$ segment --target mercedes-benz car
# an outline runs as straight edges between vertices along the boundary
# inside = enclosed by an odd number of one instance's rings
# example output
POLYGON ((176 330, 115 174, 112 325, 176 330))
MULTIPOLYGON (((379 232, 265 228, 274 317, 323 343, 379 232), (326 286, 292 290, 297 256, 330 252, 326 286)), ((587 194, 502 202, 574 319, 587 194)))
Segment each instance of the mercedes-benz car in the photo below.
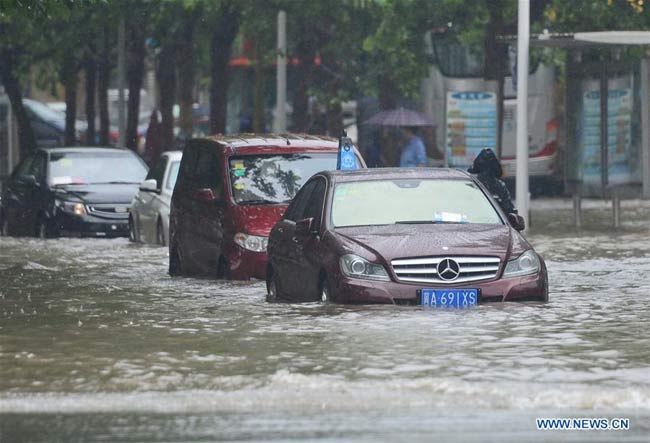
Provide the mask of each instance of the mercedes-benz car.
POLYGON ((522 216, 503 213, 498 204, 475 177, 462 171, 447 169, 385 169, 332 171, 316 174, 302 187, 281 219, 273 228, 269 237, 266 276, 268 300, 313 301, 359 303, 421 304, 427 306, 469 306, 492 301, 548 300, 548 284, 546 267, 543 259, 520 233, 524 226, 522 216))

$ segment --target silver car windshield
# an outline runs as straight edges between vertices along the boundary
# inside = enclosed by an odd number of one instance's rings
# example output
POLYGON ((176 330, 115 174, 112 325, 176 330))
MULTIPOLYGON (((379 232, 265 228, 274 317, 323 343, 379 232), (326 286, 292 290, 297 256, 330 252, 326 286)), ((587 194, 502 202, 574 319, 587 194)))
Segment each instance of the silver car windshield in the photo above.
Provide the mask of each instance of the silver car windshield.
POLYGON ((469 223, 502 224, 500 216, 480 188, 469 180, 451 180, 429 179, 419 180, 402 179, 398 180, 377 180, 336 184, 332 206, 332 222, 335 227, 399 224, 450 223, 469 223))

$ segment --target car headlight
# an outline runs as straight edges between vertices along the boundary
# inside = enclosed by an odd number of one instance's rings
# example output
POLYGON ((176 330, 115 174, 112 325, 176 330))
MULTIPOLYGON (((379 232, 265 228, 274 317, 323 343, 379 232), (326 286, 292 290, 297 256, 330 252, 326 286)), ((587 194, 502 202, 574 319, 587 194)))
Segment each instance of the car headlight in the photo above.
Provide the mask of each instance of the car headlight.
POLYGON ((538 256, 532 249, 526 251, 516 258, 507 262, 503 277, 513 277, 537 273, 540 269, 540 261, 538 256))
POLYGON ((264 252, 267 250, 268 242, 268 237, 257 236, 243 233, 237 233, 234 237, 235 243, 247 250, 255 252, 264 252))
POLYGON ((56 203, 59 208, 65 212, 78 216, 82 216, 86 214, 86 210, 84 204, 79 202, 74 202, 62 201, 58 200, 56 203))
POLYGON ((351 278, 355 278, 375 280, 389 281, 390 279, 386 271, 382 265, 374 264, 359 256, 351 254, 345 254, 340 259, 340 266, 344 275, 351 278))

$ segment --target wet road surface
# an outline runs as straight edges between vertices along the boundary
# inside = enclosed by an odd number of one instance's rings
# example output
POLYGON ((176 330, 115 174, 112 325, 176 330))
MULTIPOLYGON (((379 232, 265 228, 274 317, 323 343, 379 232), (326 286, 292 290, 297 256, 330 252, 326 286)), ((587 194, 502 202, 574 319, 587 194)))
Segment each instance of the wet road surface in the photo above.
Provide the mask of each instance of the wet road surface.
POLYGON ((118 240, 66 239, 42 241, 32 239, 0 238, 0 442, 29 441, 479 441, 648 441, 650 434, 650 201, 623 202, 623 228, 613 231, 609 207, 586 203, 582 230, 572 229, 570 204, 550 200, 533 202, 533 227, 527 237, 546 260, 551 285, 549 304, 488 304, 469 310, 424 310, 418 307, 376 306, 325 306, 318 304, 267 304, 263 282, 223 282, 167 276, 167 250, 118 240), (630 431, 536 431, 535 417, 629 417, 630 431))

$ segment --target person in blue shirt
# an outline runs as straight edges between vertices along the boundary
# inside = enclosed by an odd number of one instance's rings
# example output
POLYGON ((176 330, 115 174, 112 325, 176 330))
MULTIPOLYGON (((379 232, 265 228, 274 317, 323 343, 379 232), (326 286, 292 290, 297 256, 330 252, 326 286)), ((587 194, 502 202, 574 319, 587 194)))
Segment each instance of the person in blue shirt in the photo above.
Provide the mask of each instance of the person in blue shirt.
POLYGON ((425 146, 421 138, 417 134, 417 127, 405 127, 402 129, 404 138, 406 142, 405 146, 402 149, 400 157, 400 167, 423 167, 427 166, 427 159, 425 146))

